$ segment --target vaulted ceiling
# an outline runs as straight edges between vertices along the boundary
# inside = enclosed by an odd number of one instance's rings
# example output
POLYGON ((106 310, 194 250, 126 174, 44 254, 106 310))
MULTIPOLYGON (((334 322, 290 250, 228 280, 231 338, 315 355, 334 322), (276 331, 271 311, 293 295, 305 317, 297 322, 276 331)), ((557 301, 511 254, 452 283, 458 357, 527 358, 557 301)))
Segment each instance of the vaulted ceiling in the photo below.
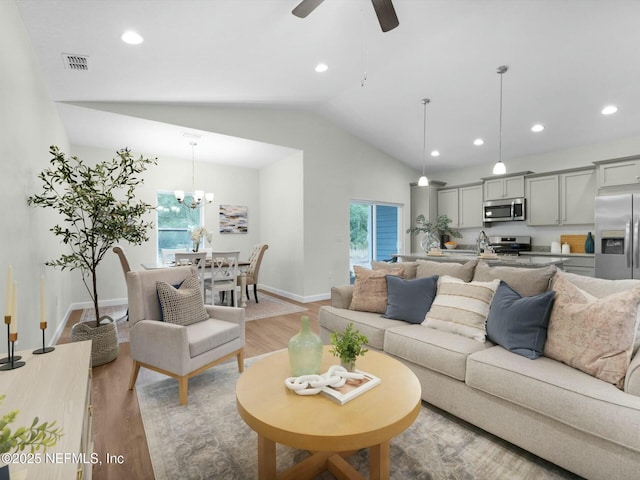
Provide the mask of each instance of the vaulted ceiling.
MULTIPOLYGON (((300 0, 16 0, 53 99, 60 102, 99 101, 248 105, 309 110, 326 118, 415 169, 422 168, 423 130, 423 97, 432 99, 427 111, 427 151, 438 149, 440 157, 427 157, 428 172, 495 162, 498 154, 500 65, 509 65, 503 79, 503 160, 640 135, 640 64, 638 60, 640 0, 393 0, 400 25, 386 34, 381 31, 370 0, 326 0, 304 20, 290 14, 300 0), (63 53, 88 57, 88 71, 73 71, 64 65, 63 53), (132 28, 144 37, 144 43, 134 46, 123 43, 119 35, 132 28), (616 115, 604 116, 599 111, 608 103, 620 107, 616 115), (316 73, 314 69, 319 62, 329 65, 325 73, 316 73), (534 123, 545 125, 541 133, 530 132, 534 123), (475 138, 485 139, 482 147, 472 145, 475 138)), ((115 126, 101 115, 78 108, 60 108, 72 142, 103 144, 115 126)), ((130 119, 130 130, 141 121, 130 119)), ((277 148, 268 154, 278 156, 277 148)))

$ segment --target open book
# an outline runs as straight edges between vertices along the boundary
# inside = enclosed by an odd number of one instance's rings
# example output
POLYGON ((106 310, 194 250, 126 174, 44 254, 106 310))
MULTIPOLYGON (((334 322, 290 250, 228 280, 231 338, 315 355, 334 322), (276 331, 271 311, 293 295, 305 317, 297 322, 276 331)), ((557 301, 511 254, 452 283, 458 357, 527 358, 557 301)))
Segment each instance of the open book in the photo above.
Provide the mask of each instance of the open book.
POLYGON ((366 372, 356 370, 355 373, 359 373, 364 375, 364 378, 359 380, 353 379, 348 379, 346 383, 341 387, 335 387, 327 386, 322 388, 321 393, 341 405, 343 405, 353 399, 381 383, 380 378, 366 372))

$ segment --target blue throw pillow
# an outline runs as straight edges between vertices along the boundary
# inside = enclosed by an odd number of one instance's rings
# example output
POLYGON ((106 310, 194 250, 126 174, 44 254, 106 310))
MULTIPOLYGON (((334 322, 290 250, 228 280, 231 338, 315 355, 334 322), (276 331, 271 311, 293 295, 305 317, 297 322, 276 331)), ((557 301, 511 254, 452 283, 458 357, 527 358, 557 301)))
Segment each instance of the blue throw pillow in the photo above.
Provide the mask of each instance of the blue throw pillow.
POLYGON ((533 359, 540 357, 543 352, 547 336, 547 329, 555 294, 553 290, 534 296, 522 296, 515 291, 505 282, 501 281, 493 298, 487 320, 487 335, 488 339, 514 353, 533 359))
POLYGON ((434 276, 414 279, 404 279, 400 277, 391 275, 386 275, 387 289, 387 305, 386 312, 382 316, 386 318, 401 320, 415 324, 420 324, 424 321, 426 313, 430 310, 433 301, 436 295, 438 276, 434 276))

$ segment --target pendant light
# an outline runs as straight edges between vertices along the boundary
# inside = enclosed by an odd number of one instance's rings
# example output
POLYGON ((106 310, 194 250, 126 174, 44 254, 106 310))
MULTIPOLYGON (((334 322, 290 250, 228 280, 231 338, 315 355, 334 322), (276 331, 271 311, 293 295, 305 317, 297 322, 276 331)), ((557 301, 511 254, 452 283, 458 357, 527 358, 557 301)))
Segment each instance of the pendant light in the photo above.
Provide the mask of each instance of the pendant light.
POLYGON ((426 154, 426 107, 429 102, 430 104, 430 99, 425 98, 421 100, 424 107, 423 132, 423 149, 422 156, 423 164, 422 175, 418 181, 418 186, 428 186, 429 184, 428 179, 425 174, 426 154))
POLYGON ((493 170, 493 175, 501 175, 506 173, 506 168, 502 160, 502 132, 503 102, 503 88, 502 84, 503 78, 503 74, 508 71, 508 67, 504 65, 497 67, 497 72, 500 76, 500 105, 499 128, 499 157, 498 162, 494 165, 493 170))
MULTIPOLYGON (((192 149, 192 191, 193 191, 191 203, 186 205, 193 209, 200 207, 204 201, 207 203, 211 203, 214 198, 214 193, 206 193, 202 190, 195 190, 195 146, 197 146, 197 142, 190 142, 192 149)), ((185 198, 185 192, 181 190, 174 191, 174 195, 177 201, 182 204, 185 198)))

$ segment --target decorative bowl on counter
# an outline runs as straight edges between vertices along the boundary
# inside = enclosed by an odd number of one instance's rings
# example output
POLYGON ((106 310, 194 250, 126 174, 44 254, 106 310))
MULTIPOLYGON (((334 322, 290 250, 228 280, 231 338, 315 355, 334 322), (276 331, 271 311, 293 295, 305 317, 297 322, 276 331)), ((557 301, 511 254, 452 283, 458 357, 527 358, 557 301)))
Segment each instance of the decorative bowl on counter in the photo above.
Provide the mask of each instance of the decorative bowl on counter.
POLYGON ((452 250, 458 247, 458 243, 449 241, 450 242, 445 242, 445 244, 444 244, 447 249, 452 250))

